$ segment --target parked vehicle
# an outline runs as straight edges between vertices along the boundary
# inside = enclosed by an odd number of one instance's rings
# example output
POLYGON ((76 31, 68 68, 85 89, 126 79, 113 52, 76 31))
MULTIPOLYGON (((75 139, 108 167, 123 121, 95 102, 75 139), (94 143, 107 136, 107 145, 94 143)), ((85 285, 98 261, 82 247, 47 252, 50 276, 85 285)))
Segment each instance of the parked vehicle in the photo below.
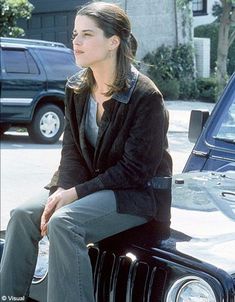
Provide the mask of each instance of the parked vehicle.
POLYGON ((189 134, 189 138, 191 141, 196 143, 186 164, 183 171, 184 172, 196 170, 200 171, 209 170, 220 171, 235 170, 235 72, 229 82, 221 97, 215 106, 215 107, 210 116, 208 112, 196 110, 192 111, 191 116, 189 134))
POLYGON ((30 136, 35 142, 42 143, 53 143, 57 141, 63 132, 64 126, 64 88, 67 78, 78 71, 78 67, 76 66, 72 50, 60 43, 34 40, 11 38, 0 38, 0 64, 1 68, 0 79, 0 130, 2 134, 11 126, 27 127, 30 136))
MULTIPOLYGON (((234 75, 227 88, 207 121, 197 142, 194 149, 203 151, 208 150, 210 157, 196 157, 192 154, 185 169, 202 170, 182 173, 173 177, 173 184, 172 215, 171 226, 158 223, 151 222, 90 245, 89 252, 92 266, 95 289, 96 302, 212 302, 235 302, 235 204, 234 137, 234 87, 234 75), (223 152, 223 159, 219 159, 216 152, 223 152), (211 168, 223 171, 205 171, 211 168), (202 145, 203 149, 196 149, 202 145)), ((40 250, 36 270, 30 289, 30 297, 40 302, 46 302, 47 271, 48 263, 48 242, 45 237, 40 243, 40 250)), ((199 112, 201 122, 204 114, 199 112)), ((66 276, 60 276, 66 280, 66 276)))

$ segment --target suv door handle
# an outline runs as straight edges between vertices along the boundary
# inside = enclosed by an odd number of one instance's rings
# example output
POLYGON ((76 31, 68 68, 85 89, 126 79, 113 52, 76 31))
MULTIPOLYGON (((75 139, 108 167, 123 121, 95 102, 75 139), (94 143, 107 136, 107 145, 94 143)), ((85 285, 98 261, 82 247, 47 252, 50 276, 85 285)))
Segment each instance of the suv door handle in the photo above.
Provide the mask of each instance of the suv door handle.
POLYGON ((195 150, 194 149, 192 153, 197 156, 202 157, 208 157, 209 153, 195 150))

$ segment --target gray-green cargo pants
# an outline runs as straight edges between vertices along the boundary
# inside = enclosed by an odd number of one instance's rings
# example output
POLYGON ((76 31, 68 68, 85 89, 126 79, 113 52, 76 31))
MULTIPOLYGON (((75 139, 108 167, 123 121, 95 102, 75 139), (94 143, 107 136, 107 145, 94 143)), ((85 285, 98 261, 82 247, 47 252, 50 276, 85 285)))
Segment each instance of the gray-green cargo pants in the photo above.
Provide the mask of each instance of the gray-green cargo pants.
MULTIPOLYGON (((59 209, 52 216, 49 223, 48 231, 48 235, 50 243, 47 298, 47 302, 94 302, 92 272, 87 247, 87 243, 97 242, 112 235, 147 222, 145 218, 132 215, 116 213, 116 202, 114 192, 110 190, 104 190, 92 194, 59 209)), ((20 298, 27 295, 35 269, 38 250, 38 243, 41 238, 40 229, 40 219, 43 211, 47 196, 36 198, 34 202, 25 204, 12 211, 6 234, 6 240, 1 263, 1 295, 2 301, 18 301, 11 298, 15 297, 21 302, 20 298)))

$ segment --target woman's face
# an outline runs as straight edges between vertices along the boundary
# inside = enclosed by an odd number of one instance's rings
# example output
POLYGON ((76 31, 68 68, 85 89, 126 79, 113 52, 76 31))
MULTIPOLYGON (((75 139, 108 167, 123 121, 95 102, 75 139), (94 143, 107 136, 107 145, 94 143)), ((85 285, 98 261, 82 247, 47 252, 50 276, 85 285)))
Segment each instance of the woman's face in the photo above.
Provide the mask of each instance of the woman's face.
POLYGON ((82 16, 78 15, 75 19, 75 24, 73 33, 74 37, 73 42, 73 47, 77 65, 84 67, 95 67, 100 64, 104 64, 104 62, 107 62, 110 57, 110 53, 113 49, 113 41, 112 37, 108 38, 104 37, 104 31, 97 27, 95 21, 91 18, 86 16, 82 16))

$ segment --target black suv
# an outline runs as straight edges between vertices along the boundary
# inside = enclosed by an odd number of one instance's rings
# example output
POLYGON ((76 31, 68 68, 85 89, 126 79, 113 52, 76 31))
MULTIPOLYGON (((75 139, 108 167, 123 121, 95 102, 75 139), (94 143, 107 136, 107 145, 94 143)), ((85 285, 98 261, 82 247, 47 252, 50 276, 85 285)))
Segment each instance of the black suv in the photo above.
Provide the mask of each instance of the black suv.
POLYGON ((0 38, 0 60, 1 64, 0 81, 0 130, 2 135, 9 127, 14 126, 27 127, 30 136, 35 142, 42 143, 54 143, 58 140, 62 133, 64 128, 64 88, 67 78, 78 71, 78 67, 76 66, 72 50, 60 43, 34 40, 11 38, 0 38))

